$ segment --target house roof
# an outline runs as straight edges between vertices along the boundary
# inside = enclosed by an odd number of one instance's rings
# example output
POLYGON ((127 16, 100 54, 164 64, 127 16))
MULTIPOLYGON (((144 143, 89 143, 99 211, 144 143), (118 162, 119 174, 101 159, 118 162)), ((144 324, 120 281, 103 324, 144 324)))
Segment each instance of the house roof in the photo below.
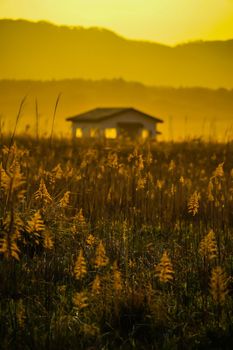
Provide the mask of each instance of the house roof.
POLYGON ((134 111, 142 115, 146 118, 158 123, 163 123, 163 120, 160 119, 152 116, 133 108, 121 108, 117 107, 119 108, 97 108, 78 115, 71 117, 69 117, 65 120, 75 122, 100 122, 103 120, 111 118, 117 115, 123 114, 123 113, 131 111, 134 111))

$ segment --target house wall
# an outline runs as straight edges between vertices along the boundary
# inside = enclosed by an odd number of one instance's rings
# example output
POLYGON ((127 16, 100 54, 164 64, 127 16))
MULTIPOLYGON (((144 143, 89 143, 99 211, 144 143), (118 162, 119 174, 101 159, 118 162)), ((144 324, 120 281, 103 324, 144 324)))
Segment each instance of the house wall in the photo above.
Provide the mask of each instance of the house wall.
POLYGON ((156 127, 157 123, 155 121, 148 119, 141 114, 136 111, 128 111, 123 114, 117 115, 110 118, 102 121, 98 123, 91 123, 79 122, 73 123, 72 127, 73 131, 73 136, 75 137, 76 132, 76 128, 82 128, 83 132, 83 136, 90 136, 90 129, 94 129, 95 128, 100 130, 100 135, 104 134, 104 130, 107 128, 117 128, 119 123, 125 122, 130 123, 139 123, 143 124, 143 128, 147 129, 150 133, 152 137, 156 135, 156 127))

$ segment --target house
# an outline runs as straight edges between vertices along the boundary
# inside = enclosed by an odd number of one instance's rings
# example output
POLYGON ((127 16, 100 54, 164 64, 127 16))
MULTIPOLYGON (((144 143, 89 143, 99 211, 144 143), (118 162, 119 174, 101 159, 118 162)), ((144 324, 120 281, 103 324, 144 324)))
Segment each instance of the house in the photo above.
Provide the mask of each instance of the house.
POLYGON ((65 119, 72 122, 72 134, 73 138, 90 137, 103 137, 113 139, 119 136, 125 136, 134 139, 140 137, 144 138, 149 137, 155 138, 160 133, 157 129, 157 123, 163 123, 162 120, 154 117, 138 110, 133 108, 97 108, 87 112, 65 119))

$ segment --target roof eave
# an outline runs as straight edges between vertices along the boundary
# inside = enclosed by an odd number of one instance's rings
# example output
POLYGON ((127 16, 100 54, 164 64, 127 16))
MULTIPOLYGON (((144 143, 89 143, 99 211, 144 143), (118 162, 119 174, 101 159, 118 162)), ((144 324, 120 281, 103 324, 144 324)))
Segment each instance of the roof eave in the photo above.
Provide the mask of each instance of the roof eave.
MULTIPOLYGON (((77 122, 97 122, 97 123, 102 121, 108 119, 115 117, 115 115, 110 115, 112 116, 108 116, 93 120, 94 119, 89 119, 85 118, 85 119, 77 117, 72 117, 66 118, 66 121, 77 122)), ((164 123, 164 121, 160 119, 145 115, 145 117, 146 117, 153 121, 157 123, 164 123)))
POLYGON ((102 121, 104 119, 94 119, 96 120, 88 119, 75 119, 67 118, 66 121, 76 122, 89 123, 98 123, 102 121))
POLYGON ((164 121, 156 117, 154 117, 150 115, 137 110, 137 109, 130 107, 128 107, 121 110, 106 116, 94 119, 95 120, 91 119, 88 120, 88 117, 83 118, 83 116, 79 115, 71 117, 66 118, 66 121, 77 122, 97 122, 97 123, 107 119, 112 118, 122 113, 123 112, 130 111, 134 111, 155 122, 156 123, 163 123, 164 121))

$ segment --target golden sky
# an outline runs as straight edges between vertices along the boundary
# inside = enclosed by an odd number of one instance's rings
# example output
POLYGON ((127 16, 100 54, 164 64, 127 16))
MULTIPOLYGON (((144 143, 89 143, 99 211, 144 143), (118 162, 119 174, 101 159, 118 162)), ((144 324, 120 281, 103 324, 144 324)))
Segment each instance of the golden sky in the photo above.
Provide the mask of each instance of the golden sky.
POLYGON ((207 40, 224 39, 233 38, 233 0, 0 0, 0 14, 1 18, 22 18, 32 20, 47 20, 59 24, 88 26, 95 26, 108 28, 126 37, 136 39, 144 39, 169 44, 173 44, 186 41, 203 39, 207 40))

